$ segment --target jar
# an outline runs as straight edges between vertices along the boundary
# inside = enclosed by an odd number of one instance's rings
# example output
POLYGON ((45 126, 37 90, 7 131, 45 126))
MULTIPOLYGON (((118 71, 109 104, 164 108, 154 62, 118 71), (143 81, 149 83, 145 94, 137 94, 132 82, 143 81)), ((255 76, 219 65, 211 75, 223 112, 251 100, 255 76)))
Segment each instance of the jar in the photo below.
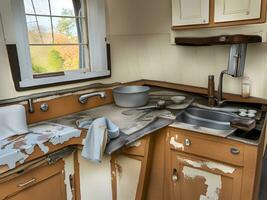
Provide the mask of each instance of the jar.
POLYGON ((250 77, 243 77, 241 85, 241 96, 244 98, 248 98, 250 96, 251 90, 251 82, 249 78, 250 77))

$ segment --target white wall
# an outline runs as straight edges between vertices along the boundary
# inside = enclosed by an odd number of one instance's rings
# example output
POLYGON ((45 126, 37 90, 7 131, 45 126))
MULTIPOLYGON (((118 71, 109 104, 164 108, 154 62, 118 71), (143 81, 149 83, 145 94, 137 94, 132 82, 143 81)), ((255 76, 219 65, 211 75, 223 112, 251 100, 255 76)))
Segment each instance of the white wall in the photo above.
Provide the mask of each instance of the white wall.
MULTIPOLYGON (((133 45, 130 50, 136 53, 129 58, 134 57, 142 78, 159 80, 192 85, 196 86, 207 87, 208 75, 212 74, 215 75, 217 84, 220 72, 227 68, 229 46, 197 47, 187 47, 171 45, 174 35, 193 35, 197 36, 202 35, 223 34, 227 33, 258 34, 262 35, 265 41, 266 37, 267 24, 224 28, 218 29, 207 29, 184 31, 180 31, 170 34, 171 20, 171 0, 159 0, 108 0, 111 42, 119 41, 129 46, 133 45)), ((247 54, 245 75, 250 77, 252 84, 252 96, 267 98, 267 65, 266 61, 267 53, 267 46, 260 44, 249 44, 247 54)), ((240 90, 241 78, 225 77, 224 87, 224 91, 240 94, 240 90)))
MULTIPOLYGON (((171 45, 170 39, 171 13, 171 0, 107 0, 108 11, 109 32, 112 49, 112 78, 103 80, 101 82, 109 82, 118 81, 122 82, 131 81, 143 78, 159 80, 192 85, 206 87, 207 83, 207 76, 212 73, 218 78, 220 72, 227 66, 228 46, 200 47, 184 47, 171 45)), ((245 73, 252 79, 252 96, 267 98, 267 86, 266 82, 267 76, 267 68, 266 64, 267 50, 266 46, 258 44, 253 44, 248 46, 247 59, 245 73)), ((70 85, 23 92, 16 92, 14 88, 9 65, 3 40, 0 33, 0 99, 9 98, 27 94, 63 88, 69 88, 75 86, 86 85, 89 83, 75 84, 70 85)), ((225 91, 240 94, 240 79, 235 79, 227 76, 224 87, 225 91)), ((6 0, 0 0, 0 11, 2 15, 7 16, 9 12, 7 7, 8 3, 3 4, 6 0)), ((261 31, 262 27, 246 26, 253 30, 261 31)), ((194 34, 202 31, 192 30, 194 34)), ((241 33, 245 33, 243 29, 241 33)))

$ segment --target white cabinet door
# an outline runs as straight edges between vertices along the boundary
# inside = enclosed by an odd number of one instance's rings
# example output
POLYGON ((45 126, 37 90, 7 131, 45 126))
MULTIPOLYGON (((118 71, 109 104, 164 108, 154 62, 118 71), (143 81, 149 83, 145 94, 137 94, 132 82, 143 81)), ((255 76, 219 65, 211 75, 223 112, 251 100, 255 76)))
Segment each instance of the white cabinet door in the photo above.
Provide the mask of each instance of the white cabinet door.
POLYGON ((215 22, 225 22, 243 20, 247 20, 260 18, 261 10, 261 0, 215 0, 215 22))
POLYGON ((208 24, 209 22, 209 0, 172 0, 172 25, 175 26, 191 25, 202 24, 208 24))

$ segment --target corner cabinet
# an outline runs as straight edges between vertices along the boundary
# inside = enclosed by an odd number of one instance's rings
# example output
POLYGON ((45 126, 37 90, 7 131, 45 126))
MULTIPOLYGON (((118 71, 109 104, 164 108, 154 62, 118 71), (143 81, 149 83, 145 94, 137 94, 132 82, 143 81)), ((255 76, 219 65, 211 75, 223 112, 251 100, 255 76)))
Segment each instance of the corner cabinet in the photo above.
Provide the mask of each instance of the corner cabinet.
POLYGON ((172 0, 172 29, 179 29, 202 28, 207 28, 228 26, 239 25, 251 24, 264 23, 266 20, 266 10, 267 0, 204 0, 172 0))

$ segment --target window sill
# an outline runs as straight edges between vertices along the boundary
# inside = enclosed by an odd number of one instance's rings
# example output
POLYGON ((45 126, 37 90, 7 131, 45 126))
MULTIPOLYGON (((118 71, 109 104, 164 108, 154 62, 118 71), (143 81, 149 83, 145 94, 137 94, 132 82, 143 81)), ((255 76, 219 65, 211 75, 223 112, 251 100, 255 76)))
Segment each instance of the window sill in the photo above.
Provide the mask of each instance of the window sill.
POLYGON ((80 73, 66 74, 63 76, 48 77, 38 78, 20 81, 19 84, 19 85, 21 89, 28 88, 39 87, 49 85, 56 85, 63 84, 69 82, 76 82, 91 79, 103 78, 111 75, 111 73, 108 69, 107 71, 96 72, 80 73))

